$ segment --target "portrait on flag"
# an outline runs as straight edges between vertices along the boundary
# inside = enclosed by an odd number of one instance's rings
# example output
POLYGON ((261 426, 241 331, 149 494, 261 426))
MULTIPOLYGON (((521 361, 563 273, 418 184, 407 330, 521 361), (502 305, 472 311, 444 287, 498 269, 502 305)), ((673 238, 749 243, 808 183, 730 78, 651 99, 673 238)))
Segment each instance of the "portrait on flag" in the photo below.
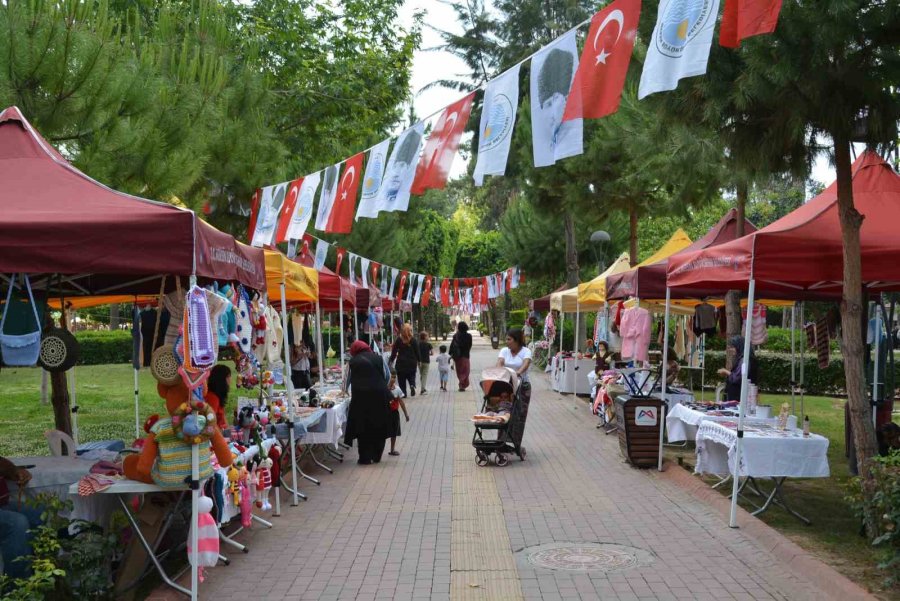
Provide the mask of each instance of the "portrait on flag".
POLYGON ((661 0, 657 20, 649 45, 640 81, 638 98, 642 99, 652 93, 676 89, 679 79, 705 74, 719 6, 719 0, 661 0))
POLYGON ((326 227, 325 231, 331 233, 350 233, 352 229, 352 224, 356 206, 357 194, 362 173, 362 168, 364 153, 358 153, 346 161, 344 171, 340 179, 329 218, 326 227))
POLYGON ((538 52, 531 60, 530 95, 534 166, 541 167, 552 165, 558 160, 583 154, 583 123, 582 119, 563 120, 566 105, 575 75, 578 58, 576 39, 576 31, 572 30, 538 52))
POLYGON ((389 139, 381 142, 369 151, 358 209, 357 208, 356 220, 362 217, 369 218, 377 217, 379 210, 377 204, 383 181, 390 143, 389 139))
POLYGON ((518 106, 519 84, 519 64, 487 83, 485 90, 481 116, 476 164, 473 175, 476 186, 483 185, 485 175, 501 175, 505 173, 518 106))
POLYGON ((408 209, 411 187, 415 174, 424 135, 424 123, 420 122, 402 133, 398 139, 393 149, 385 171, 384 180, 377 203, 379 211, 393 212, 397 211, 404 212, 408 209))
POLYGON ((312 216, 314 199, 321 177, 321 171, 304 177, 299 192, 299 197, 294 208, 285 236, 289 240, 294 240, 303 238, 305 234, 312 216))
POLYGON ((317 271, 321 271, 324 267, 330 245, 326 242, 318 239, 315 253, 314 264, 314 269, 317 271))
POLYGON ((564 120, 585 118, 597 119, 616 112, 619 106, 637 32, 641 8, 641 0, 617 0, 594 15, 587 35, 576 75, 566 107, 564 120))
POLYGON ((455 157, 457 153, 461 137, 468 122, 475 94, 474 92, 444 109, 434 126, 428 138, 423 152, 416 169, 415 177, 411 190, 412 195, 423 195, 427 189, 444 189, 455 157))
POLYGON ((299 199, 303 178, 299 178, 289 183, 286 198, 281 210, 275 237, 275 243, 280 243, 287 240, 287 233, 299 199))
POLYGON ((260 247, 273 244, 282 206, 285 199, 289 182, 263 187, 260 197, 259 209, 255 231, 251 242, 252 246, 260 247))
POLYGON ((340 164, 336 164, 326 169, 322 188, 320 192, 318 209, 316 217, 315 228, 321 231, 326 231, 329 218, 333 207, 337 189, 340 164))

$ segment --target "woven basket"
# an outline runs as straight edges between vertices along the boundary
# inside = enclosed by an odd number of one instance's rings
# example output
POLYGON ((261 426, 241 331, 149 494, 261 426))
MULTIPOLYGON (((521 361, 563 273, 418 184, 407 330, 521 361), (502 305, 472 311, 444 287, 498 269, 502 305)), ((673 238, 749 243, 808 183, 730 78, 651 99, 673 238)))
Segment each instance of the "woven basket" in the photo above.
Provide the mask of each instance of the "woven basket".
POLYGON ((56 327, 50 327, 44 333, 41 342, 38 363, 41 367, 50 372, 64 372, 74 366, 79 356, 79 346, 75 337, 67 330, 56 327))
POLYGON ((154 350, 150 364, 151 372, 155 379, 162 384, 171 386, 177 383, 182 379, 178 371, 179 365, 175 357, 173 344, 165 344, 154 350))

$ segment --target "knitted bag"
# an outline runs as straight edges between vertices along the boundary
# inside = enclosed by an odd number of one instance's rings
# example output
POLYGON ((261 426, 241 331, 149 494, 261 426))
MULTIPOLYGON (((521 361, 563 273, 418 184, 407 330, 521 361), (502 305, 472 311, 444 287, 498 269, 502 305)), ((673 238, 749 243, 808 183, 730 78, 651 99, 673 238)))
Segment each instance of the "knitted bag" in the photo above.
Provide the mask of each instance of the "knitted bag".
POLYGON ((185 355, 190 355, 190 362, 193 367, 199 369, 210 368, 216 364, 218 349, 214 328, 211 319, 205 290, 195 285, 189 292, 185 307, 187 320, 185 324, 185 332, 190 334, 185 338, 190 340, 189 347, 185 349, 185 355))
POLYGON ((9 289, 0 324, 0 350, 2 350, 3 363, 9 366, 17 366, 22 367, 35 365, 40 355, 41 339, 41 324, 27 274, 22 274, 24 286, 27 291, 35 319, 35 330, 26 334, 16 335, 5 334, 3 331, 9 309, 11 305, 13 291, 17 277, 14 273, 10 281, 9 289))

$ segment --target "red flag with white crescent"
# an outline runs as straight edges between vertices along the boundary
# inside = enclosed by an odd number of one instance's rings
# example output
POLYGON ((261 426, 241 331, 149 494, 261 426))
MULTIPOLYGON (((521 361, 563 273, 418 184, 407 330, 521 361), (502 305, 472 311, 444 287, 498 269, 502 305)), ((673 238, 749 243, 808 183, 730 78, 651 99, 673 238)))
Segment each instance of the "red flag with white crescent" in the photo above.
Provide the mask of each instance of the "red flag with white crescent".
POLYGON ((247 240, 248 243, 252 242, 253 235, 255 231, 260 205, 261 193, 261 189, 256 189, 253 194, 250 201, 250 218, 248 227, 247 240))
POLYGON ((454 299, 455 299, 459 297, 459 279, 454 279, 453 283, 454 287, 454 295, 453 293, 454 299))
POLYGON ((421 306, 427 307, 430 301, 432 288, 432 284, 433 278, 431 275, 427 275, 425 281, 424 287, 424 291, 421 297, 421 306))
POLYGON ((761 34, 771 33, 775 30, 783 0, 726 0, 722 16, 719 38, 721 47, 738 48, 742 39, 761 34))
POLYGON ((340 272, 343 260, 347 250, 341 247, 336 247, 336 255, 337 257, 336 262, 335 273, 340 276, 340 272))
POLYGON ((396 299, 398 303, 403 302, 403 292, 406 285, 409 272, 407 271, 402 271, 396 299))
POLYGON ((332 208, 324 231, 331 233, 339 233, 346 234, 351 232, 353 220, 356 210, 357 195, 362 174, 363 159, 365 153, 361 152, 348 159, 342 176, 340 180, 332 208))
POLYGON ((371 278, 370 282, 371 286, 376 287, 378 286, 377 278, 381 265, 373 260, 371 263, 371 278))
POLYGON ((450 279, 444 279, 441 283, 441 304, 445 307, 450 307, 450 287, 451 283, 450 279))
POLYGON ((276 232, 275 242, 280 243, 287 240, 287 231, 294 213, 299 194, 304 178, 298 178, 290 183, 278 222, 276 232))
POLYGON ((417 167, 411 190, 412 195, 422 195, 429 189, 444 189, 446 184, 453 161, 457 153, 461 136, 467 124, 476 92, 472 93, 445 108, 432 130, 426 143, 425 148, 417 167))
POLYGON ((617 0, 594 15, 568 99, 562 121, 584 118, 595 119, 617 112, 636 37, 641 5, 640 0, 617 0))

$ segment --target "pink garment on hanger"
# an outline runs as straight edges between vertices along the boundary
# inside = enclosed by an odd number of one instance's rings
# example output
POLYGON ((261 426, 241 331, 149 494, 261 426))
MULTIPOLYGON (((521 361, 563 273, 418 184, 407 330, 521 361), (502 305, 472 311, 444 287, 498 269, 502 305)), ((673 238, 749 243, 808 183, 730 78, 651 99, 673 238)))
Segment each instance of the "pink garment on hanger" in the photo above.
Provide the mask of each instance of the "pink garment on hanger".
POLYGON ((649 311, 641 307, 634 307, 626 310, 621 318, 620 333, 622 337, 622 349, 621 354, 623 358, 631 358, 637 361, 647 361, 651 334, 651 317, 649 311))

